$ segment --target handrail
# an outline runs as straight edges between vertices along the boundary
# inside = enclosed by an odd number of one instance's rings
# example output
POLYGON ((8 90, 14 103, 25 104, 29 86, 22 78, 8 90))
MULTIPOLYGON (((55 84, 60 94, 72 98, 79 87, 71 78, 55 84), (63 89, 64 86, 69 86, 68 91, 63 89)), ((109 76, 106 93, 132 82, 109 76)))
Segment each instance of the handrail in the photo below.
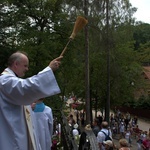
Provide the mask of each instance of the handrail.
POLYGON ((63 111, 57 110, 57 112, 59 111, 61 115, 59 119, 60 119, 61 123, 62 133, 62 135, 61 135, 63 139, 61 140, 65 143, 62 143, 65 149, 66 150, 81 150, 85 148, 88 150, 97 150, 99 149, 96 137, 92 130, 91 128, 91 130, 87 130, 83 128, 80 126, 79 126, 81 133, 80 138, 79 145, 77 145, 72 134, 72 131, 68 123, 66 116, 65 116, 63 111))
POLYGON ((86 132, 90 142, 91 148, 93 150, 98 150, 99 149, 97 140, 95 135, 92 130, 85 130, 85 132, 86 132))
POLYGON ((99 149, 96 137, 92 130, 83 130, 80 138, 79 149, 80 150, 85 149, 83 148, 90 150, 98 150, 99 149))
POLYGON ((72 131, 71 133, 71 128, 70 128, 68 123, 66 117, 62 111, 61 110, 62 117, 62 121, 65 126, 64 125, 67 135, 68 135, 68 139, 70 144, 69 148, 70 146, 71 150, 78 150, 78 147, 73 138, 72 133, 71 135, 72 131))

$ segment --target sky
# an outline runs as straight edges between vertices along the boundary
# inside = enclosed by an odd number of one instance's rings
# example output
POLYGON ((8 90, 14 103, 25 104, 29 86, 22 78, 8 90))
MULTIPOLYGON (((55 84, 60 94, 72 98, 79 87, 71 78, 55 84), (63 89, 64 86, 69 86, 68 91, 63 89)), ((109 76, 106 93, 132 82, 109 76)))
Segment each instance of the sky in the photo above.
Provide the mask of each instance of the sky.
POLYGON ((150 0, 129 0, 132 5, 132 7, 136 7, 137 8, 137 12, 132 16, 135 17, 137 21, 141 21, 147 23, 149 23, 150 25, 150 0))

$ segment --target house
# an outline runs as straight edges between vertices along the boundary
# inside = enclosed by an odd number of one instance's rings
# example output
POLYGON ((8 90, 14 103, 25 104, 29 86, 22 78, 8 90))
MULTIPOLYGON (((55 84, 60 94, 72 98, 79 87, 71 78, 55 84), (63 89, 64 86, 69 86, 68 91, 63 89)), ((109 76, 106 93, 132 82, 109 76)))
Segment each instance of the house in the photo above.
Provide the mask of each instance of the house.
POLYGON ((146 82, 146 86, 147 84, 146 88, 146 92, 147 96, 150 96, 150 66, 146 66, 142 68, 144 69, 143 72, 145 76, 144 77, 146 78, 144 78, 146 82))
POLYGON ((142 96, 146 97, 150 96, 150 66, 143 66, 143 70, 142 75, 143 78, 145 83, 143 87, 142 87, 138 90, 136 91, 134 95, 135 95, 135 99, 137 99, 141 97, 142 96))

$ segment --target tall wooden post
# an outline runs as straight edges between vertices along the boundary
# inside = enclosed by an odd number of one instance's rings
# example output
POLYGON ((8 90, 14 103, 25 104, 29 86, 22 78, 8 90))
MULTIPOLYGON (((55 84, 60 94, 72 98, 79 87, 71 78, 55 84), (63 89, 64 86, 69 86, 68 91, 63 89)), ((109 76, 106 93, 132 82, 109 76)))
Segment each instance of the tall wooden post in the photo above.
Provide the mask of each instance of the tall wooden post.
MULTIPOLYGON (((88 26, 86 26, 85 29, 85 85, 86 89, 85 87, 86 92, 85 96, 86 108, 86 124, 91 124, 91 114, 90 99, 90 88, 89 73, 89 41, 88 37, 89 39, 88 30, 88 26)), ((88 15, 88 13, 87 4, 88 0, 84 0, 84 12, 86 19, 88 15)))
POLYGON ((107 92, 106 101, 105 116, 106 121, 109 123, 110 111, 110 47, 109 32, 109 0, 106 0, 106 28, 107 26, 106 30, 107 34, 105 35, 107 36, 106 39, 106 46, 107 60, 107 92))

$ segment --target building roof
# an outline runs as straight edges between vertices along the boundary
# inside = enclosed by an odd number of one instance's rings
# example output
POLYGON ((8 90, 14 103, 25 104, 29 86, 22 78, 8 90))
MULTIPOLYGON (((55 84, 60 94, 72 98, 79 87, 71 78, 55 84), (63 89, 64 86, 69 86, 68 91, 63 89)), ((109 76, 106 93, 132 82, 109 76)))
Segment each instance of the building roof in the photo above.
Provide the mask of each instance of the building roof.
POLYGON ((144 67, 144 71, 143 71, 147 78, 148 79, 150 79, 150 66, 144 66, 143 69, 144 67))

